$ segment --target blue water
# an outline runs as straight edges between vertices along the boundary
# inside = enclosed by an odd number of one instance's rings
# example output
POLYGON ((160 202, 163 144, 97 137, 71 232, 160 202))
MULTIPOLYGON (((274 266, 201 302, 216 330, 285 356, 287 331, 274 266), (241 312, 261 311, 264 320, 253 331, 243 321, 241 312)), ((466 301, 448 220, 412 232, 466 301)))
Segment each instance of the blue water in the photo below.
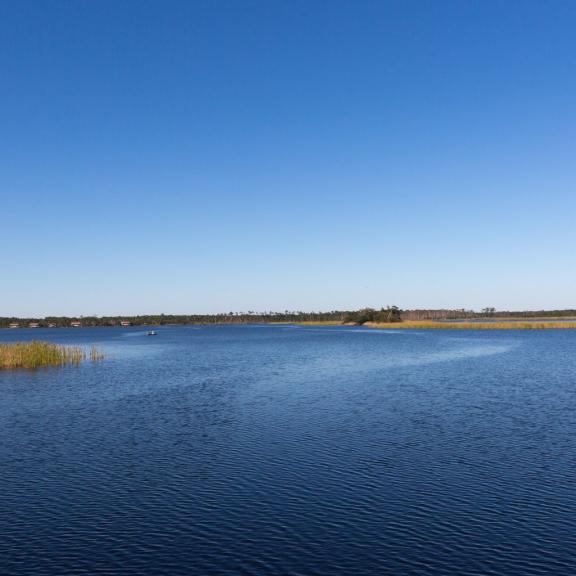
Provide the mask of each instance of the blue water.
POLYGON ((0 341, 42 338, 64 343, 100 345, 106 355, 104 362, 32 372, 0 372, 0 575, 59 575, 317 575, 574 576, 576 566, 576 331, 432 331, 274 326, 160 327, 155 338, 136 328, 1 330, 0 341))

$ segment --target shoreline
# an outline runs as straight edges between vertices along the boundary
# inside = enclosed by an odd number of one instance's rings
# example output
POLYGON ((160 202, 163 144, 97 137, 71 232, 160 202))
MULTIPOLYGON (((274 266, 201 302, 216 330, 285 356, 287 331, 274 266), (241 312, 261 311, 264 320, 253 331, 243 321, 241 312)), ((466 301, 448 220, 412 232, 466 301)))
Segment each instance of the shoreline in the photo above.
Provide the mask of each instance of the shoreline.
MULTIPOLYGON (((576 329, 576 321, 515 321, 496 321, 484 322, 478 321, 474 322, 458 321, 406 321, 394 323, 379 323, 369 322, 356 326, 374 329, 429 329, 452 330, 539 330, 562 329, 576 329)), ((295 325, 304 326, 332 326, 336 325, 345 326, 341 323, 317 322, 299 322, 295 325)))
POLYGON ((552 320, 546 319, 522 320, 513 319, 485 321, 481 320, 468 321, 464 320, 443 320, 439 321, 429 320, 407 320, 400 322, 389 323, 367 322, 362 324, 346 323, 339 321, 291 321, 251 322, 199 322, 155 324, 134 324, 127 326, 88 325, 84 326, 39 326, 35 327, 25 326, 13 327, 1 326, 0 330, 12 332, 63 329, 70 329, 79 330, 89 328, 141 329, 183 326, 238 326, 254 324, 277 326, 282 325, 332 327, 343 326, 341 327, 352 326, 376 329, 424 329, 457 330, 536 330, 563 329, 576 329, 576 319, 570 318, 565 320, 557 319, 552 320))

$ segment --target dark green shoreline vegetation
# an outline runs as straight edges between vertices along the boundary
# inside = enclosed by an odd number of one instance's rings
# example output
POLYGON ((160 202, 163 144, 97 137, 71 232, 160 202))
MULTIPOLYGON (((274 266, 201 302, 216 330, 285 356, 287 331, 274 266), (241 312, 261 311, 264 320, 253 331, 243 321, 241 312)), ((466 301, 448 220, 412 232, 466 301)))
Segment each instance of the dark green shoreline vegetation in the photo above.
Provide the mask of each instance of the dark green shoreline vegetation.
POLYGON ((103 355, 97 347, 93 346, 88 350, 83 347, 60 345, 42 341, 0 343, 0 370, 5 370, 22 368, 27 369, 34 369, 42 367, 72 365, 77 365, 86 360, 97 361, 103 359, 103 355))
POLYGON ((543 322, 549 323, 554 320, 576 320, 576 309, 527 311, 497 311, 493 308, 486 308, 479 312, 462 309, 428 309, 402 310, 395 306, 378 309, 369 308, 353 311, 304 312, 300 311, 268 312, 234 312, 214 314, 170 315, 165 314, 129 316, 85 316, 81 317, 51 316, 43 318, 34 318, 0 317, 0 328, 55 328, 60 327, 145 326, 182 325, 191 324, 208 325, 259 323, 276 323, 319 324, 389 325, 422 323, 422 327, 428 327, 432 324, 443 324, 444 328, 459 323, 470 325, 484 320, 494 326, 497 320, 501 323, 520 324, 512 321, 526 320, 526 326, 543 322))
POLYGON ((347 324, 362 325, 368 323, 397 323, 402 322, 401 312, 398 307, 392 306, 385 309, 383 308, 379 311, 371 308, 367 308, 354 312, 349 312, 344 316, 343 323, 347 324))
POLYGON ((76 325, 83 327, 116 326, 155 326, 197 324, 203 325, 220 324, 271 323, 282 323, 316 321, 333 321, 342 322, 348 311, 312 312, 287 311, 283 312, 248 312, 234 312, 215 314, 170 315, 166 314, 129 316, 102 316, 62 317, 50 316, 43 318, 36 318, 0 317, 0 328, 7 328, 14 327, 23 328, 32 327, 37 328, 68 327, 76 325))

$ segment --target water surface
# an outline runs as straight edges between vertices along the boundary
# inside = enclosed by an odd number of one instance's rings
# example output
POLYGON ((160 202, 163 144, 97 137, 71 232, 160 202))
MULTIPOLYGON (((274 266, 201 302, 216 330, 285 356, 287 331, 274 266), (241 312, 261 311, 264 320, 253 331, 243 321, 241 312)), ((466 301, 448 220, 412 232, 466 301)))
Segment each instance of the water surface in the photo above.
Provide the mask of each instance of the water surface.
POLYGON ((576 450, 576 331, 373 330, 350 327, 216 326, 159 328, 157 338, 138 328, 1 330, 0 341, 37 338, 72 344, 96 344, 105 350, 105 362, 31 372, 0 372, 0 574, 24 576, 85 575, 413 575, 576 575, 576 450))

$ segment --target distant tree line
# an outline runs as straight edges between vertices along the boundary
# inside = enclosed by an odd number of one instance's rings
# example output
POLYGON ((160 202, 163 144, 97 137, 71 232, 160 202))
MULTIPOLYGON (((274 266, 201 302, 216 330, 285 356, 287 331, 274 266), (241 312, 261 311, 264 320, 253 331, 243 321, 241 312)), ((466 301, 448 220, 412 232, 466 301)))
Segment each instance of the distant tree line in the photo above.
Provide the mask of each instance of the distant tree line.
POLYGON ((487 317, 502 318, 506 317, 515 318, 531 318, 576 317, 576 309, 550 310, 522 311, 497 311, 492 307, 487 314, 485 311, 474 316, 476 317, 487 317))
POLYGON ((476 314, 474 311, 462 309, 414 309, 412 310, 402 310, 401 315, 403 320, 414 320, 418 321, 427 320, 439 320, 462 319, 472 318, 476 314))
POLYGON ((493 307, 487 307, 478 312, 473 310, 461 309, 424 309, 402 310, 401 313, 402 320, 446 320, 469 319, 508 318, 561 318, 576 317, 576 309, 521 311, 515 311, 497 310, 493 307))
POLYGON ((287 311, 281 312, 256 312, 252 311, 244 312, 234 312, 215 314, 170 315, 166 314, 129 316, 82 316, 78 317, 56 316, 50 316, 43 318, 32 318, 0 317, 0 327, 8 327, 12 324, 17 324, 21 327, 25 327, 31 324, 36 324, 40 327, 68 327, 75 322, 87 327, 133 325, 151 325, 155 326, 181 324, 231 324, 254 323, 295 322, 306 322, 343 321, 348 311, 311 312, 293 311, 287 311))
POLYGON ((105 326, 138 325, 213 324, 268 323, 281 322, 332 322, 362 324, 369 322, 400 322, 404 320, 443 320, 495 318, 529 318, 576 317, 576 309, 527 311, 501 311, 488 307, 479 312, 462 309, 424 309, 402 310, 395 306, 379 309, 365 308, 355 311, 306 312, 301 311, 267 312, 233 312, 216 314, 168 315, 164 314, 129 316, 90 316, 76 317, 52 316, 41 318, 0 317, 0 328, 8 328, 11 324, 23 327, 35 324, 41 327, 70 327, 74 322, 87 327, 105 326))
POLYGON ((370 308, 366 308, 359 311, 339 311, 317 312, 290 311, 278 312, 273 311, 265 312, 234 312, 214 314, 170 315, 165 314, 153 315, 123 316, 83 316, 79 317, 51 316, 43 318, 30 318, 0 317, 0 327, 9 327, 16 324, 20 327, 26 327, 32 324, 41 327, 69 327, 76 324, 86 327, 134 325, 135 326, 144 325, 156 326, 163 325, 188 324, 231 324, 256 323, 323 322, 355 323, 362 324, 369 321, 380 322, 395 322, 400 321, 400 310, 394 306, 378 311, 370 308))

